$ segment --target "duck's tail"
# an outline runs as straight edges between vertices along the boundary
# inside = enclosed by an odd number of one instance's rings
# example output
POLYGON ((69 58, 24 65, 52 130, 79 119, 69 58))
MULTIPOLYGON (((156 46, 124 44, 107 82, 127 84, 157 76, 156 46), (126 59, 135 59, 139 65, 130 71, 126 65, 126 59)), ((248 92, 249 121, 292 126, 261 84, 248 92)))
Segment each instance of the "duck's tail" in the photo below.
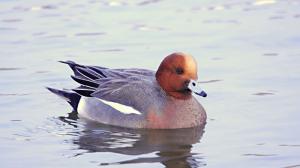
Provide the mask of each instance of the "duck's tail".
POLYGON ((62 90, 54 89, 55 88, 46 87, 49 91, 55 94, 64 99, 72 106, 74 111, 77 111, 77 109, 81 96, 78 94, 74 92, 62 90))

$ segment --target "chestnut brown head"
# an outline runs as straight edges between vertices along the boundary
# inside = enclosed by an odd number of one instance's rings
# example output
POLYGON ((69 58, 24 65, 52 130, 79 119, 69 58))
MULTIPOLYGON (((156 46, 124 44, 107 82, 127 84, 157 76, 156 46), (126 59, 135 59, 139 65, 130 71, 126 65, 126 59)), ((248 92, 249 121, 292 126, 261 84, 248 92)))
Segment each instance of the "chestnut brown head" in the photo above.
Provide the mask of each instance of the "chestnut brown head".
MULTIPOLYGON (((169 55, 163 60, 158 69, 156 73, 156 79, 162 88, 168 95, 178 99, 187 99, 191 98, 192 92, 196 87, 197 89, 198 82, 196 82, 198 78, 197 73, 197 64, 194 58, 190 55, 183 53, 174 53, 170 55, 169 55)), ((206 95, 204 96, 205 91, 202 95, 199 93, 197 94, 205 97, 206 95)), ((199 88, 197 92, 201 91, 199 90, 199 88)))

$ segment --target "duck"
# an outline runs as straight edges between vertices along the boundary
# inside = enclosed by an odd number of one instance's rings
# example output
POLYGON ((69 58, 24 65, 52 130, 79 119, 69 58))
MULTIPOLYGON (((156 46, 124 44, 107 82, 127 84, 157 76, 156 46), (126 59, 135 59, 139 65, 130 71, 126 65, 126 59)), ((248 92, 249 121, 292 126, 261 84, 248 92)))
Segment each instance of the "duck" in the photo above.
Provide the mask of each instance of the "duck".
POLYGON ((61 90, 47 87, 48 90, 66 100, 78 114, 79 117, 85 119, 112 126, 123 127, 137 129, 171 129, 190 128, 205 125, 207 116, 204 108, 196 97, 206 97, 207 93, 201 88, 197 73, 198 69, 195 58, 189 54, 180 52, 176 52, 166 56, 160 64, 156 72, 152 70, 138 68, 114 69, 98 66, 83 65, 70 61, 58 61, 68 65, 74 73, 71 78, 79 84, 79 87, 68 90, 61 90))

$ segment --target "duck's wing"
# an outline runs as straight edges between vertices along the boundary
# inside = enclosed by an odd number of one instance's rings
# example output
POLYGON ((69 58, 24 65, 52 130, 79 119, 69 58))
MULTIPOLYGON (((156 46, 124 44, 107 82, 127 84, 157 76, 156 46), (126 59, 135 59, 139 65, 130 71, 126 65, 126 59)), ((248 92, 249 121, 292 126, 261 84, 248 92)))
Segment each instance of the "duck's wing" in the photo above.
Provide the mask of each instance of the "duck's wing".
POLYGON ((91 94, 91 96, 110 101, 122 104, 128 106, 132 107, 138 111, 142 113, 146 111, 150 106, 150 105, 154 103, 155 99, 159 94, 159 88, 153 86, 153 81, 144 79, 129 77, 131 78, 123 79, 110 79, 103 81, 105 80, 97 80, 97 82, 101 83, 94 93, 91 94))
POLYGON ((130 69, 111 69, 103 67, 95 66, 88 66, 80 65, 70 61, 64 62, 69 65, 74 72, 72 79, 81 84, 81 86, 73 90, 77 93, 83 96, 96 97, 103 100, 110 101, 132 107, 141 112, 149 107, 149 103, 153 102, 153 98, 157 97, 157 96, 161 90, 154 84, 154 71, 143 69, 138 69, 134 68, 130 69))

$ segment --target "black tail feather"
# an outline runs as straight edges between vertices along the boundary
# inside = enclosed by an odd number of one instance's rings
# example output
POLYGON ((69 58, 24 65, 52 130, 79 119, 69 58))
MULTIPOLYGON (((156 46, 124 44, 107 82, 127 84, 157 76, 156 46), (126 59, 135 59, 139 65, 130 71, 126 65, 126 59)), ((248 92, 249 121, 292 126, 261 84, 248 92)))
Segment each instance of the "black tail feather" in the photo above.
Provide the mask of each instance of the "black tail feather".
POLYGON ((64 99, 73 107, 74 111, 77 111, 77 109, 81 96, 76 93, 69 91, 60 90, 48 87, 46 87, 49 91, 55 94, 64 99))
POLYGON ((74 89, 72 89, 72 90, 82 96, 91 97, 93 97, 90 95, 96 91, 95 88, 90 87, 82 85, 81 86, 74 89))
POLYGON ((72 89, 72 90, 80 95, 88 97, 92 97, 91 94, 95 92, 92 90, 81 89, 75 88, 77 89, 72 89))
POLYGON ((60 90, 52 88, 47 87, 48 90, 64 99, 73 107, 74 111, 77 111, 78 104, 81 97, 82 96, 92 97, 91 94, 95 92, 95 91, 97 87, 98 89, 99 85, 96 81, 100 79, 106 78, 106 76, 104 72, 103 72, 106 68, 102 67, 92 66, 86 66, 78 64, 72 61, 58 61, 60 62, 68 65, 72 70, 74 74, 74 75, 71 76, 71 78, 80 84, 81 84, 81 86, 70 91, 60 90))

